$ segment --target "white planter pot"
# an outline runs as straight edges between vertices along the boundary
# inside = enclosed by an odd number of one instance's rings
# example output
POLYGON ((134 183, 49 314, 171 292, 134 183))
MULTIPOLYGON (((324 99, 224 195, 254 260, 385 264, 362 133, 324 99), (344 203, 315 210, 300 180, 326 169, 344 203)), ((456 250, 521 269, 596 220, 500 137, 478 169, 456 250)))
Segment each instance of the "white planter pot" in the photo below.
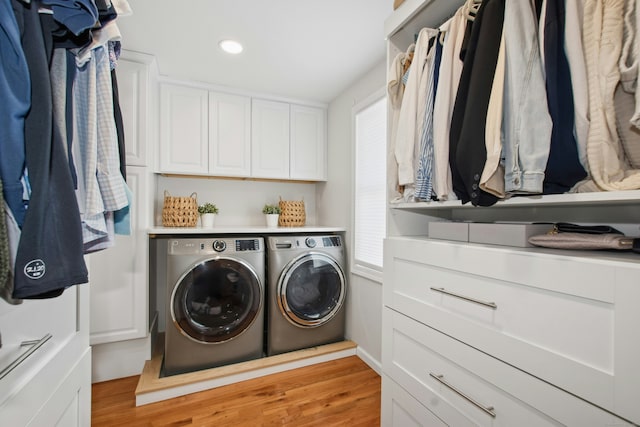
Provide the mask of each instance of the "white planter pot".
POLYGON ((272 228, 274 228, 278 226, 279 214, 265 214, 266 222, 267 227, 272 228))
POLYGON ((203 213, 205 214, 201 214, 201 224, 202 228, 213 228, 214 226, 216 214, 210 213, 203 213))

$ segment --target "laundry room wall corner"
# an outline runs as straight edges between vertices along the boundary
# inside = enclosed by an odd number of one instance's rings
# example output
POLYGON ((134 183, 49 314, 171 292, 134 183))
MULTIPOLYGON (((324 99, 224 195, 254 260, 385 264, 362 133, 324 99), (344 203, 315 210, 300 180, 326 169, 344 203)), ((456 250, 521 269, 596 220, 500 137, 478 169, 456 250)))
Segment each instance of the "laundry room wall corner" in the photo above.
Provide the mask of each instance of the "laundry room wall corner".
MULTIPOLYGON (((386 69, 385 60, 373 65, 370 71, 357 79, 336 98, 330 103, 328 111, 328 181, 317 185, 317 213, 320 223, 346 227, 345 242, 348 261, 352 248, 352 234, 351 230, 353 197, 352 178, 353 160, 352 151, 352 123, 351 112, 354 105, 385 85, 386 79, 386 69)), ((352 274, 347 260, 348 289, 346 315, 346 338, 358 343, 358 355, 376 371, 380 373, 381 350, 382 287, 380 283, 352 274)))

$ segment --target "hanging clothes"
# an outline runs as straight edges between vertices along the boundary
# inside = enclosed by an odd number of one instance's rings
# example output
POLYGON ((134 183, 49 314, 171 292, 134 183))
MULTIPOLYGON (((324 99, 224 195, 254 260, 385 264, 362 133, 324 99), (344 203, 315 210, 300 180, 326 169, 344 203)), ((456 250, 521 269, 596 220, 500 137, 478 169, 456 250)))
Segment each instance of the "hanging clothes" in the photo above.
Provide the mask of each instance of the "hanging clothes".
POLYGON ((625 2, 623 45, 619 65, 621 76, 621 83, 616 90, 615 95, 616 121, 618 133, 625 156, 633 169, 640 169, 640 90, 638 90, 638 78, 640 71, 640 46, 637 32, 639 25, 640 13, 635 1, 629 0, 625 2))
MULTIPOLYGON (((506 196, 505 189, 504 166, 504 162, 502 158, 503 148, 503 139, 502 128, 504 107, 506 55, 505 30, 502 34, 496 67, 495 75, 492 86, 487 113, 487 119, 485 133, 485 141, 487 157, 483 171, 480 178, 479 187, 484 191, 502 199, 506 196)), ((505 20, 508 18, 505 5, 505 20)))
POLYGON ((640 76, 640 41, 638 31, 640 28, 640 7, 635 0, 625 0, 624 11, 623 44, 619 64, 621 72, 621 83, 625 92, 636 95, 634 97, 635 101, 634 112, 630 119, 630 123, 637 128, 640 128, 640 90, 638 90, 638 80, 640 76))
POLYGON ((117 135, 120 165, 120 172, 125 182, 127 178, 126 171, 126 155, 125 136, 123 120, 119 99, 119 93, 116 70, 118 60, 120 53, 120 41, 110 40, 108 43, 109 58, 111 74, 112 92, 112 98, 115 124, 117 135))
POLYGON ((0 282, 0 296, 8 303, 13 305, 22 303, 22 299, 13 299, 14 279, 14 268, 21 231, 5 201, 1 202, 3 218, 0 222, 5 224, 2 232, 6 233, 2 236, 3 244, 6 236, 6 247, 8 258, 8 269, 5 275, 3 273, 4 282, 0 282))
POLYGON ((586 173, 579 160, 578 156, 577 145, 574 134, 574 115, 572 82, 568 63, 564 50, 564 33, 565 11, 564 0, 546 0, 544 28, 544 49, 547 96, 549 111, 553 123, 550 148, 544 177, 543 194, 559 194, 567 192, 579 181, 586 177, 586 173))
POLYGON ((452 117, 450 136, 450 161, 454 191, 463 204, 470 201, 474 206, 489 206, 495 204, 497 197, 480 189, 479 182, 486 160, 485 128, 489 101, 498 55, 504 19, 505 0, 484 0, 480 6, 473 22, 468 48, 464 58, 464 63, 452 117))
POLYGON ((93 0, 41 0, 44 5, 51 6, 55 19, 77 36, 89 29, 93 27, 98 20, 98 10, 93 0))
POLYGON ((408 77, 402 102, 396 138, 395 156, 398 163, 398 177, 399 185, 414 185, 417 161, 417 152, 419 141, 419 124, 424 120, 424 116, 419 114, 419 110, 424 104, 425 91, 419 89, 426 87, 426 80, 423 80, 424 67, 429 50, 429 41, 437 34, 437 30, 427 28, 423 28, 420 32, 416 43, 414 56, 408 72, 408 77))
POLYGON ((610 190, 608 191, 640 189, 640 169, 630 168, 624 156, 624 151, 621 146, 616 127, 614 96, 615 90, 620 81, 620 72, 618 61, 622 48, 622 29, 624 6, 624 0, 586 0, 584 10, 584 43, 588 77, 591 123, 588 137, 587 154, 592 180, 578 183, 572 190, 578 192, 610 190))
POLYGON ((0 130, 0 178, 3 182, 3 190, 2 194, 19 226, 23 223, 26 210, 26 204, 23 197, 24 191, 22 180, 25 165, 24 128, 24 121, 30 106, 31 89, 28 77, 29 71, 20 40, 20 32, 12 6, 11 0, 0 0, 0 99, 0 130))
POLYGON ((78 171, 79 182, 78 199, 80 204, 83 223, 85 249, 88 252, 92 251, 91 242, 104 242, 104 237, 110 234, 108 229, 113 229, 112 224, 108 227, 104 212, 118 210, 128 205, 125 188, 126 184, 121 174, 113 109, 111 81, 108 53, 103 45, 91 51, 92 59, 77 69, 76 80, 74 86, 74 140, 82 142, 74 145, 77 158, 81 159, 82 170, 78 171))
POLYGON ((434 36, 431 40, 431 48, 425 64, 425 72, 423 78, 426 82, 426 95, 424 101, 424 113, 418 113, 423 115, 422 125, 422 129, 419 128, 420 140, 420 150, 416 175, 415 192, 416 199, 429 201, 432 197, 433 191, 433 169, 434 155, 433 132, 433 113, 435 96, 439 77, 439 66, 441 61, 442 49, 439 39, 440 33, 436 32, 434 36))
POLYGON ((29 69, 29 74, 32 91, 32 106, 25 120, 26 165, 32 190, 18 248, 15 269, 14 298, 44 298, 60 295, 68 286, 88 282, 88 275, 82 251, 82 237, 79 215, 71 178, 62 144, 56 136, 59 132, 53 132, 52 92, 48 65, 52 52, 46 52, 45 37, 52 37, 43 33, 35 2, 26 5, 17 0, 13 0, 16 11, 24 22, 22 30, 22 43, 29 69))
POLYGON ((586 65, 582 40, 583 27, 583 0, 566 0, 564 47, 568 62, 571 76, 573 100, 575 120, 575 131, 574 135, 576 139, 578 155, 580 163, 588 174, 588 164, 586 150, 589 126, 589 118, 588 114, 589 106, 586 65))
POLYGON ((436 93, 434 102, 433 125, 434 155, 434 168, 433 177, 435 194, 438 200, 453 200, 458 199, 453 190, 449 157, 449 137, 453 108, 463 66, 460 54, 467 26, 467 19, 461 6, 452 18, 439 28, 444 34, 444 42, 439 73, 441 82, 436 93))
POLYGON ((403 67, 405 56, 405 52, 399 52, 392 62, 388 72, 388 78, 386 91, 390 112, 389 133, 389 141, 387 145, 387 153, 388 193, 392 195, 389 200, 393 203, 402 201, 402 192, 398 185, 398 167, 394 156, 396 142, 395 144, 398 123, 404 88, 404 84, 402 83, 403 67))
POLYGON ((513 0, 506 3, 505 10, 505 39, 506 57, 505 80, 505 96, 503 114, 503 123, 504 141, 503 148, 505 167, 505 192, 513 194, 542 194, 546 166, 551 142, 552 122, 547 101, 544 70, 538 40, 538 24, 535 10, 528 0, 513 0))

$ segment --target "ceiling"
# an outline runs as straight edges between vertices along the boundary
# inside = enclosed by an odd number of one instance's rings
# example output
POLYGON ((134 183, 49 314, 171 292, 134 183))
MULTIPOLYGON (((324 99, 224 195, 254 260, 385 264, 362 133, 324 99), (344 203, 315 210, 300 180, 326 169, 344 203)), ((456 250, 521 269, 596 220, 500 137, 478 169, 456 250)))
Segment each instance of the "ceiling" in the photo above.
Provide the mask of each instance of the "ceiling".
POLYGON ((128 0, 134 14, 118 18, 124 49, 152 54, 156 57, 160 74, 171 78, 191 80, 287 98, 328 103, 361 76, 385 58, 384 21, 393 11, 391 0, 128 0), (244 52, 234 56, 222 52, 218 46, 219 40, 232 38, 244 44, 244 52))

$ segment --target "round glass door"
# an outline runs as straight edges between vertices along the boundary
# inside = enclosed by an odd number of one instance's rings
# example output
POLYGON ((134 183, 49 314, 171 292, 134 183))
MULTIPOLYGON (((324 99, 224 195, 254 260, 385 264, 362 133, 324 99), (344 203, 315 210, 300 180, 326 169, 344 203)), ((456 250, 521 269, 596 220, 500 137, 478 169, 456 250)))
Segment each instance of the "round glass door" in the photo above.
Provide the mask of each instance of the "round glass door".
POLYGON ((281 310, 287 319, 296 326, 307 327, 317 327, 329 321, 342 306, 345 295, 345 279, 341 268, 333 258, 321 253, 307 253, 293 260, 284 270, 279 279, 278 286, 278 303, 281 310))
POLYGON ((211 343, 225 342, 239 335, 249 327, 255 319, 262 303, 262 286, 258 277, 250 266, 239 260, 224 258, 217 258, 204 261, 196 265, 182 276, 173 290, 171 301, 171 314, 175 325, 186 336, 198 342, 211 343))

